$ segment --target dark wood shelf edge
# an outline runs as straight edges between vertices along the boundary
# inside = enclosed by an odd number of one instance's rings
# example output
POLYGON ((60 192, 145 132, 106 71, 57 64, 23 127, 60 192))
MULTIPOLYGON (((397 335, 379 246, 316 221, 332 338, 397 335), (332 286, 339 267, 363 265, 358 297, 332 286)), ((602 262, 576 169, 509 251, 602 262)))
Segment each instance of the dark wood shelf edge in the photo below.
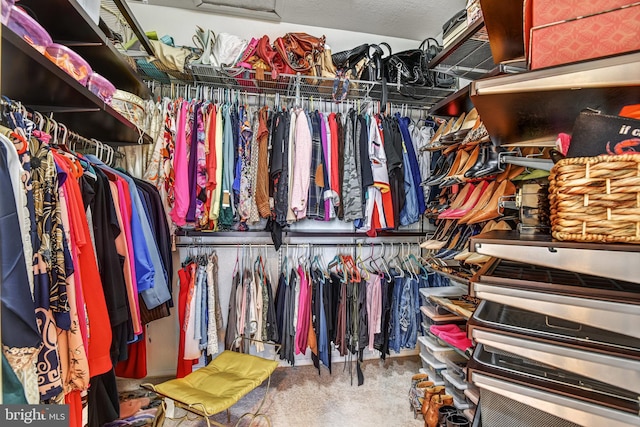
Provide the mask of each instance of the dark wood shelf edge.
POLYGON ((131 11, 127 4, 125 0, 113 0, 116 5, 131 28, 144 49, 150 56, 154 56, 154 51, 144 31, 131 11))
MULTIPOLYGON (((81 84, 21 38, 6 27, 2 25, 2 42, 9 44, 5 46, 6 54, 13 53, 11 60, 19 64, 24 63, 24 58, 19 58, 17 54, 23 54, 33 62, 46 73, 50 73, 61 85, 68 89, 68 99, 64 106, 55 99, 54 105, 50 105, 52 111, 56 112, 56 116, 61 118, 63 123, 87 137, 94 137, 110 143, 125 144, 137 143, 139 135, 134 124, 117 111, 107 104, 81 84), (97 133, 83 133, 81 129, 74 128, 71 123, 64 120, 69 117, 68 114, 81 115, 85 117, 96 115, 112 122, 104 125, 115 135, 125 133, 130 137, 126 140, 121 140, 97 133), (70 107, 68 112, 55 111, 60 107, 70 107), (74 108, 80 111, 84 109, 95 109, 96 111, 73 112, 74 108), (109 126, 112 124, 123 127, 119 129, 109 126), (117 141, 106 141, 113 138, 117 141)), ((33 94, 26 98, 19 91, 32 91, 38 87, 32 86, 37 83, 27 81, 28 88, 19 88, 15 81, 13 85, 3 84, 3 94, 18 101, 23 102, 28 108, 36 104, 30 101, 34 99, 33 94)), ((46 113, 47 102, 40 102, 38 108, 41 113, 46 113)), ((151 143, 151 137, 143 132, 142 138, 144 143, 151 143)), ((9 60, 9 56, 4 56, 4 60, 9 60)), ((84 122, 78 119, 77 123, 84 122)))
MULTIPOLYGON (((430 115, 441 116, 450 116, 448 117, 458 116, 464 112, 470 111, 473 107, 470 95, 471 81, 469 84, 455 92, 433 105, 430 111, 430 115)), ((504 64, 499 64, 486 74, 476 80, 493 77, 507 73, 507 68, 504 64)))
POLYGON ((55 42, 63 42, 73 43, 72 49, 85 58, 89 63, 93 70, 111 81, 117 88, 131 92, 144 99, 151 98, 151 92, 134 69, 106 36, 96 23, 95 24, 76 0, 22 0, 21 3, 33 10, 38 17, 42 26, 47 30, 55 42), (83 42, 94 44, 84 46, 75 44, 83 42), (65 16, 66 23, 60 22, 60 16, 65 16))

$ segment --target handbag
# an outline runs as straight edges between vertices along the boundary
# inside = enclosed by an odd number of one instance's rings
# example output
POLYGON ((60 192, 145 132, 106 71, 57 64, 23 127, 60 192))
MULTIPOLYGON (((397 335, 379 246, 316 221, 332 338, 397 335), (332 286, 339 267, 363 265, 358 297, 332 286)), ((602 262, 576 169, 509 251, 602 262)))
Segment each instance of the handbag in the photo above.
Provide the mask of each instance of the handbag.
POLYGON ((276 51, 288 66, 295 72, 299 72, 303 74, 311 74, 311 70, 319 60, 319 55, 323 52, 326 38, 324 35, 320 38, 304 33, 299 32, 297 33, 288 33, 283 36, 275 40, 274 45, 276 51))
POLYGON ((389 55, 384 61, 384 67, 385 75, 389 83, 396 85, 398 90, 403 86, 435 86, 433 75, 430 71, 428 64, 442 49, 437 40, 430 38, 426 38, 417 49, 412 49, 389 55))
POLYGON ((582 111, 574 123, 571 140, 567 153, 567 157, 592 157, 605 154, 614 155, 626 154, 640 150, 640 120, 619 116, 602 114, 594 111, 582 111))
POLYGON ((246 49, 248 43, 246 40, 234 35, 226 33, 219 33, 214 42, 211 54, 212 58, 211 65, 218 67, 233 67, 246 49))

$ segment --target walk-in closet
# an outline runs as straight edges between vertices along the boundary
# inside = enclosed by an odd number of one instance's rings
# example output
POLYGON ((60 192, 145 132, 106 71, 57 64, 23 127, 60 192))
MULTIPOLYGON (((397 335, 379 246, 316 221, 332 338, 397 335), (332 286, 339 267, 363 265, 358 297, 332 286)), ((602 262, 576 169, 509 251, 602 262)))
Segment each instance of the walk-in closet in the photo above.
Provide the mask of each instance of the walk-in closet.
POLYGON ((178 426, 410 426, 441 427, 640 426, 639 245, 640 237, 640 3, 632 1, 473 0, 384 2, 256 0, 1 0, 0 107, 0 339, 2 346, 0 425, 73 427, 178 426))

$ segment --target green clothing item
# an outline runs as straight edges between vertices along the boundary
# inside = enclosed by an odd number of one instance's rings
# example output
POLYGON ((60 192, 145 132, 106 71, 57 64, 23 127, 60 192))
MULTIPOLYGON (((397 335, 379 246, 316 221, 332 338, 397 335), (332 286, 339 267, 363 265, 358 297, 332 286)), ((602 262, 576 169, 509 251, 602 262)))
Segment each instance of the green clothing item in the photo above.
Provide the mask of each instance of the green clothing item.
POLYGON ((4 405, 13 404, 28 404, 27 400, 25 396, 23 387, 8 361, 3 354, 2 357, 2 383, 3 403, 4 405))

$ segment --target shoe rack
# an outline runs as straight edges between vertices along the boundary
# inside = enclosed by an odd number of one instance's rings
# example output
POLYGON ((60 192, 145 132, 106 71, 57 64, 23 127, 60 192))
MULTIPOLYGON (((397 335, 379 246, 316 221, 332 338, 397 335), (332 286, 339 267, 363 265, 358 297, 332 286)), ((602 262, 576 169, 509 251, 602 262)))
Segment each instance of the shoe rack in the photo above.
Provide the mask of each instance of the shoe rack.
MULTIPOLYGON (((490 259, 470 280, 469 292, 481 301, 468 321, 467 333, 474 343, 474 350, 467 367, 468 379, 479 389, 481 418, 484 425, 555 426, 639 426, 640 335, 636 326, 640 320, 640 267, 637 262, 640 247, 634 245, 554 241, 550 235, 503 230, 494 230, 471 236, 469 249, 490 259)), ((639 52, 522 73, 489 77, 473 81, 469 87, 469 101, 477 109, 495 147, 535 145, 554 140, 559 132, 571 133, 572 127, 581 110, 589 108, 615 115, 622 106, 637 103, 640 98, 639 52)), ((504 19, 508 12, 496 12, 497 0, 482 0, 490 41, 506 57, 518 54, 503 40, 511 29, 504 19), (497 26, 502 18, 503 29, 497 26)), ((552 162, 538 159, 520 159, 521 165, 542 169, 551 168, 552 162)), ((518 157, 505 156, 499 163, 519 164, 518 157)))

